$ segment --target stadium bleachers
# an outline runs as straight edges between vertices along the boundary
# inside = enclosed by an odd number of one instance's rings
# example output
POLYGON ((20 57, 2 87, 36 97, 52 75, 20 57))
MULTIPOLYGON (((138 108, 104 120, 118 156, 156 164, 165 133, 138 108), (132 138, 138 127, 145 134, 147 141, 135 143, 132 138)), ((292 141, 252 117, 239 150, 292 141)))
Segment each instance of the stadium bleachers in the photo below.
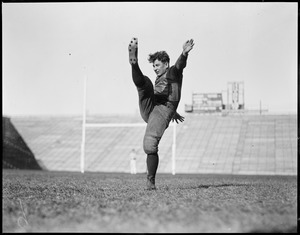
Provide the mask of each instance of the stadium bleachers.
POLYGON ((9 118, 3 116, 2 121, 3 144, 2 157, 3 169, 29 169, 40 170, 42 169, 36 160, 32 152, 22 137, 14 126, 9 118))
MULTIPOLYGON (((176 169, 176 173, 207 173, 293 175, 297 175, 297 115, 291 115, 203 115, 186 113, 184 123, 177 124, 176 169)), ((49 170, 80 171, 80 156, 82 132, 82 122, 81 117, 12 117, 11 120, 34 154, 35 158, 49 170)), ((115 127, 111 128, 86 128, 85 165, 85 171, 120 172, 130 172, 130 152, 135 148, 136 154, 137 173, 146 173, 145 155, 142 148, 142 144, 145 127, 115 127)), ((159 147, 160 160, 158 173, 172 173, 172 142, 173 128, 169 127, 165 132, 159 147)), ((87 122, 94 123, 134 123, 141 122, 141 117, 121 116, 94 116, 88 117, 87 122)))

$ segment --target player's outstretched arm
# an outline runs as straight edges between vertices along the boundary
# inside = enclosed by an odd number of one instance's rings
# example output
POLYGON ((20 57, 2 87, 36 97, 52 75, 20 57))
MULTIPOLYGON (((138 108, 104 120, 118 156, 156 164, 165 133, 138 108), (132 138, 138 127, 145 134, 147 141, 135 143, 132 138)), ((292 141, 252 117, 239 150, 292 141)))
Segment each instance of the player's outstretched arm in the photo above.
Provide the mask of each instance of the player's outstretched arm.
POLYGON ((185 56, 187 56, 189 52, 193 49, 194 43, 193 39, 189 39, 191 40, 187 40, 183 45, 183 50, 182 54, 185 56))
POLYGON ((183 50, 181 54, 177 60, 175 64, 176 68, 180 71, 181 71, 186 67, 186 63, 187 57, 189 52, 193 49, 194 43, 193 39, 189 39, 191 40, 187 40, 183 45, 183 50))

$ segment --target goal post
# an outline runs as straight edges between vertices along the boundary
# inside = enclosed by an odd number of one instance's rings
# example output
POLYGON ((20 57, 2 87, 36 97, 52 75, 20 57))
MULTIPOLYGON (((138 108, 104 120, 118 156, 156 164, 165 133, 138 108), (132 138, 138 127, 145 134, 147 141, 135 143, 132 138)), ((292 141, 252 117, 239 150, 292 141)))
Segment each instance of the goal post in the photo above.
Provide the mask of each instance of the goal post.
POLYGON ((84 77, 83 88, 83 104, 82 127, 82 135, 81 148, 80 165, 80 169, 81 173, 84 173, 84 166, 85 142, 86 132, 85 134, 86 128, 86 94, 87 88, 86 90, 87 82, 87 76, 86 73, 84 77))
MULTIPOLYGON (((81 144, 80 165, 80 169, 81 173, 84 173, 85 153, 86 135, 86 129, 89 128, 103 128, 130 127, 146 127, 147 123, 87 123, 86 120, 86 110, 87 82, 87 77, 85 74, 84 79, 83 90, 84 88, 83 95, 83 104, 82 125, 82 139, 81 144)), ((173 127, 172 150, 171 160, 172 166, 172 175, 175 175, 176 161, 175 162, 176 148, 176 124, 177 123, 173 122, 168 125, 173 127)))

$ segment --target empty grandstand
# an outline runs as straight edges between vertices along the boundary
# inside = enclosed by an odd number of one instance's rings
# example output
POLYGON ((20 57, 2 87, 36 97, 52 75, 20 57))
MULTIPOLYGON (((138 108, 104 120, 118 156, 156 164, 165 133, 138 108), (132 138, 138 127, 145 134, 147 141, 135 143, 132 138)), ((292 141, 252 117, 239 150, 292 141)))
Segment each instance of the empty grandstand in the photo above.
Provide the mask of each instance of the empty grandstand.
POLYGON ((35 159, 34 155, 22 137, 11 122, 11 120, 7 117, 2 117, 3 137, 3 152, 2 157, 3 161, 3 169, 31 169, 40 170, 42 169, 35 159))
MULTIPOLYGON (((289 115, 203 115, 186 113, 185 121, 177 126, 176 169, 176 173, 216 173, 239 174, 260 174, 297 175, 297 115, 289 115)), ((49 170, 74 171, 80 171, 80 155, 82 123, 82 117, 15 117, 10 119, 23 137, 37 160, 43 164, 49 170)), ((146 173, 145 156, 142 147, 143 136, 145 127, 137 127, 131 128, 121 127, 113 128, 87 129, 86 134, 85 159, 85 171, 114 172, 130 172, 130 153, 134 149, 136 154, 137 173, 146 173)), ((171 173, 172 167, 171 163, 172 145, 172 128, 168 128, 161 141, 159 152, 160 156, 160 163, 157 173, 171 173)), ((86 121, 92 123, 133 123, 140 122, 140 117, 118 116, 111 117, 107 116, 89 116, 86 121)))

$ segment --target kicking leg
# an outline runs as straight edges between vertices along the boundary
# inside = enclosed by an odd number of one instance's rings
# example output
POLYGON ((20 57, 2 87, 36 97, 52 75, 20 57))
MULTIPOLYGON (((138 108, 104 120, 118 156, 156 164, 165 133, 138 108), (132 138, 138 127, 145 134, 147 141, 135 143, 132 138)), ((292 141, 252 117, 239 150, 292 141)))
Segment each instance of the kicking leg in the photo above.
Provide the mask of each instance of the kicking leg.
POLYGON ((132 70, 132 77, 134 82, 137 87, 142 87, 145 83, 145 81, 144 76, 139 67, 138 62, 137 56, 138 48, 138 39, 133 37, 129 44, 128 48, 129 54, 129 63, 131 64, 132 70))
POLYGON ((129 54, 129 63, 131 64, 132 72, 132 77, 133 81, 137 88, 139 97, 139 106, 141 115, 144 121, 147 122, 150 114, 153 109, 154 105, 154 92, 153 85, 150 79, 146 76, 144 76, 139 67, 138 63, 137 54, 138 46, 138 42, 137 38, 132 38, 132 39, 129 44, 128 48, 129 54))

